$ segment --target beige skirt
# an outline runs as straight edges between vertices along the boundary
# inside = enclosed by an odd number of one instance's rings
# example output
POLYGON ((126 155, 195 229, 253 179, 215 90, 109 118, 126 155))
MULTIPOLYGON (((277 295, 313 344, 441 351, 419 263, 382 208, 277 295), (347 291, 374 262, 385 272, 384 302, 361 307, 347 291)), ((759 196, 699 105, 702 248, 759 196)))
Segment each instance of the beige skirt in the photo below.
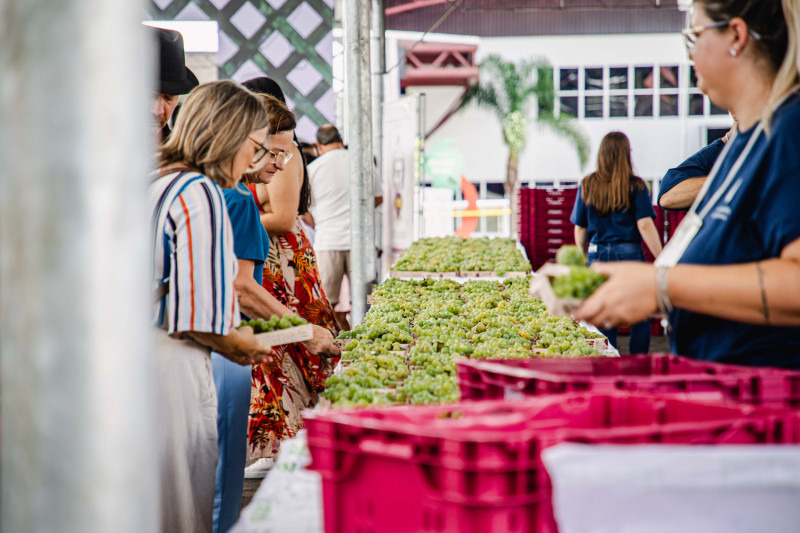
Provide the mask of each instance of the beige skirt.
POLYGON ((156 358, 158 373, 159 450, 160 454, 162 531, 173 533, 211 533, 216 466, 218 453, 217 436, 217 399, 209 350, 192 341, 170 338, 165 331, 158 329, 156 335, 156 358))

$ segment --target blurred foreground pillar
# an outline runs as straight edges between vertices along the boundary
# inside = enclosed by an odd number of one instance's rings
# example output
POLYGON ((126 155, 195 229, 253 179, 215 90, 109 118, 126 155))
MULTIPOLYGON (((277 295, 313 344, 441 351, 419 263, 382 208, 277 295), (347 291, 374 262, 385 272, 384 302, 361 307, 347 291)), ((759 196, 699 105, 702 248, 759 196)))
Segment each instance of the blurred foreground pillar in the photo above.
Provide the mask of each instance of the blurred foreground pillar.
POLYGON ((150 130, 147 108, 154 51, 139 22, 145 11, 140 1, 98 0, 0 0, 0 381, 1 428, 0 529, 4 533, 158 532, 158 495, 152 353, 148 323, 149 301, 148 239, 146 205, 147 170, 155 132, 150 130))

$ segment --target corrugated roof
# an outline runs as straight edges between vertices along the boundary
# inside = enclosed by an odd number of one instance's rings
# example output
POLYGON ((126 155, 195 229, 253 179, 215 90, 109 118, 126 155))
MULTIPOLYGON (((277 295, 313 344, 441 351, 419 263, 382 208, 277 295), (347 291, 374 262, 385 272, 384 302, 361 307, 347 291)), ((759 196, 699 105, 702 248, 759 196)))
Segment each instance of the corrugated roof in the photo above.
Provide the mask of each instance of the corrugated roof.
POLYGON ((679 31, 685 25, 685 13, 678 10, 678 0, 464 0, 420 7, 414 6, 415 0, 387 0, 386 8, 409 6, 415 8, 386 17, 387 29, 411 31, 426 31, 449 10, 453 9, 434 31, 441 33, 488 36, 561 35, 647 33, 666 33, 679 31))

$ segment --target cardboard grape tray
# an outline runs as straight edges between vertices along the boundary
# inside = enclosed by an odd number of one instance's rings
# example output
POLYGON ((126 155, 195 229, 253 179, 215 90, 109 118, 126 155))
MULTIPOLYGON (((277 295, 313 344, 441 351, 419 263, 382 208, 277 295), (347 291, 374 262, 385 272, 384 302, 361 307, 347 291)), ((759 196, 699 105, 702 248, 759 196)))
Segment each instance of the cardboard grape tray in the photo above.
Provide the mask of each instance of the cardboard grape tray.
POLYGON ((459 277, 468 278, 477 278, 475 279, 484 278, 508 278, 523 277, 531 273, 530 272, 520 271, 510 271, 500 275, 493 271, 459 271, 459 277))
POLYGON ((453 278, 458 277, 458 272, 455 271, 447 272, 411 271, 404 271, 390 270, 389 276, 393 278, 410 279, 436 279, 453 278))
POLYGON ((313 337, 313 326, 309 324, 299 326, 295 326, 290 328, 257 334, 255 336, 258 340, 267 345, 272 346, 296 343, 312 339, 313 337))
POLYGON ((531 273, 528 271, 510 271, 500 275, 493 271, 463 271, 441 272, 417 271, 403 271, 391 270, 388 277, 403 279, 433 279, 460 278, 478 279, 485 278, 508 278, 523 277, 531 273))
POLYGON ((557 298, 552 287, 552 279, 556 277, 569 274, 570 270, 569 266, 550 263, 545 263, 535 274, 532 278, 529 291, 530 295, 541 299, 550 313, 559 316, 569 316, 583 303, 584 299, 570 298, 557 298))

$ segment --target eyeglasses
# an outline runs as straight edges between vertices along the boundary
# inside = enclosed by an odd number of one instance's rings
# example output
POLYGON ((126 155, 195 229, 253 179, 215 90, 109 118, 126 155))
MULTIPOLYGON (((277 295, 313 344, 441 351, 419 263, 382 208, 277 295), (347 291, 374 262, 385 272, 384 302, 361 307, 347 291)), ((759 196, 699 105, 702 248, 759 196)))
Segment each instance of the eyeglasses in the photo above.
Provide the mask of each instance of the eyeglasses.
MULTIPOLYGON (((683 29, 681 33, 683 34, 687 48, 691 50, 695 47, 699 34, 708 29, 717 28, 722 28, 727 27, 730 23, 730 21, 720 21, 704 25, 699 25, 683 29)), ((756 40, 761 40, 762 36, 758 33, 748 28, 748 33, 756 40)))
POLYGON ((265 164, 267 160, 265 157, 271 151, 261 143, 249 136, 248 139, 258 146, 258 149, 254 152, 249 170, 253 171, 261 168, 265 164))
POLYGON ((293 154, 282 151, 278 153, 273 152, 261 143, 251 137, 247 138, 259 147, 254 154, 250 166, 248 170, 252 172, 258 170, 264 166, 269 159, 270 158, 264 157, 268 155, 279 165, 284 165, 292 158, 293 154))
POLYGON ((272 152, 271 150, 267 150, 267 152, 270 156, 270 157, 274 159, 277 164, 282 165, 286 164, 293 157, 293 153, 289 152, 289 153, 282 151, 278 153, 272 152))

